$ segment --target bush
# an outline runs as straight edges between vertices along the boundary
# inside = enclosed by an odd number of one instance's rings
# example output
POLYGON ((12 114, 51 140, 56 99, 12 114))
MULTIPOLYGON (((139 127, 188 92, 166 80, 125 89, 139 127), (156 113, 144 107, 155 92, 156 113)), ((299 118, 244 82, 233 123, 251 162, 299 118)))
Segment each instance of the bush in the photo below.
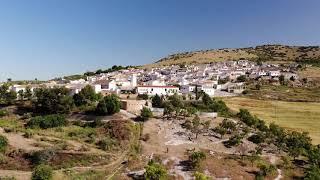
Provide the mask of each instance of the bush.
POLYGON ((196 152, 192 152, 189 156, 189 160, 193 169, 199 168, 200 166, 201 161, 205 159, 206 157, 205 153, 200 151, 196 152))
POLYGON ((5 152, 7 148, 8 144, 8 139, 4 136, 0 135, 0 152, 5 152))
POLYGON ((259 133, 255 134, 249 137, 248 140, 256 144, 259 144, 264 142, 265 141, 265 137, 262 133, 259 133))
POLYGON ((54 156, 55 155, 55 151, 51 149, 45 149, 47 150, 42 150, 33 152, 31 155, 31 162, 36 165, 37 165, 41 164, 46 163, 51 160, 54 156))
POLYGON ((149 98, 147 94, 138 94, 137 97, 138 100, 148 100, 148 98, 149 98))
POLYGON ((231 137, 230 138, 229 140, 224 142, 224 144, 227 148, 231 148, 231 147, 239 145, 242 141, 242 137, 239 135, 235 135, 231 137))
POLYGON ((307 180, 319 180, 320 178, 320 168, 318 166, 314 165, 312 165, 312 166, 308 168, 306 173, 305 178, 307 180))
POLYGON ((99 115, 112 115, 120 111, 120 108, 121 104, 118 97, 115 95, 107 95, 109 96, 105 96, 104 99, 99 102, 96 109, 96 113, 99 115))
POLYGON ((45 129, 64 126, 68 123, 66 122, 65 116, 57 114, 54 115, 40 116, 38 116, 33 118, 27 123, 27 127, 30 128, 38 128, 45 129))
POLYGON ((209 177, 204 174, 199 172, 195 172, 194 174, 195 180, 209 180, 209 177))
POLYGON ((153 117, 153 113, 152 112, 149 108, 145 107, 143 107, 143 109, 141 111, 141 115, 140 116, 143 121, 147 121, 148 119, 153 117))
POLYGON ((145 178, 147 180, 162 180, 166 179, 167 175, 167 171, 163 166, 159 164, 154 162, 155 161, 150 161, 146 167, 145 178))
POLYGON ((110 150, 116 143, 116 141, 110 138, 105 138, 97 142, 97 144, 98 148, 107 151, 105 150, 110 150))
POLYGON ((51 180, 53 177, 53 170, 50 166, 44 165, 41 165, 37 166, 34 170, 32 174, 32 180, 51 180))
POLYGON ((3 117, 8 115, 8 111, 6 110, 0 110, 0 117, 3 117))

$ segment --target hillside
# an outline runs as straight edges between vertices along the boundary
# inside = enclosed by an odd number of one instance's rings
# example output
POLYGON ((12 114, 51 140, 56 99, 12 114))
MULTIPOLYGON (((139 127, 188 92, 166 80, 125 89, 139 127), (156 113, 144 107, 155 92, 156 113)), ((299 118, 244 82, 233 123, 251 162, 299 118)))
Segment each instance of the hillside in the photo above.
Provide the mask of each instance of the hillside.
POLYGON ((205 50, 173 54, 159 60, 152 65, 163 65, 182 64, 184 63, 189 64, 200 64, 213 62, 225 60, 237 60, 246 59, 251 60, 274 61, 291 61, 320 60, 320 46, 297 46, 275 45, 263 45, 259 46, 246 48, 228 49, 230 48, 219 49, 205 50))

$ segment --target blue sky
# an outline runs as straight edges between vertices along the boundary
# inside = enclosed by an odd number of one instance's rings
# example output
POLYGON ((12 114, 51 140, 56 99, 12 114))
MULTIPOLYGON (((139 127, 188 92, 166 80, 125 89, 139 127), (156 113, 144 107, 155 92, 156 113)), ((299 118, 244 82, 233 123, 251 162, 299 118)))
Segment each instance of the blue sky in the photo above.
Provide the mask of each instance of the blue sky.
POLYGON ((10 0, 1 0, 0 5, 0 82, 10 77, 15 80, 26 79, 46 79, 76 73, 82 73, 89 70, 104 69, 115 64, 122 65, 137 65, 150 63, 172 53, 193 50, 229 47, 244 47, 270 43, 277 43, 295 45, 320 45, 320 39, 320 0, 270 0, 266 1, 250 0, 128 0, 10 0))

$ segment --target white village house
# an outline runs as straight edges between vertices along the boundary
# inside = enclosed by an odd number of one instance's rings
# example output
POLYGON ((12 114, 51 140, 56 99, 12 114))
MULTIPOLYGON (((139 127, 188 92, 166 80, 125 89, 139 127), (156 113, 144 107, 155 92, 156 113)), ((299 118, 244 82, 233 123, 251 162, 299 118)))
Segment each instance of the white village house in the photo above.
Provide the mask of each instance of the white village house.
POLYGON ((146 94, 150 96, 153 96, 157 94, 160 95, 174 95, 175 93, 179 93, 179 88, 175 86, 138 86, 137 89, 137 93, 140 94, 146 94))

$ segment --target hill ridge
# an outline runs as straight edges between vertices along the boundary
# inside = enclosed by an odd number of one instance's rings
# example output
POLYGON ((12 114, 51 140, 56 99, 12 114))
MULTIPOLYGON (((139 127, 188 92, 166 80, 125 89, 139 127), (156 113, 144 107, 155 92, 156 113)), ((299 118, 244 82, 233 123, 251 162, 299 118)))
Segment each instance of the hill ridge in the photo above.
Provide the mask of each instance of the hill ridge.
POLYGON ((213 49, 201 50, 182 52, 171 54, 166 57, 160 59, 156 61, 153 65, 162 65, 185 64, 200 64, 213 62, 227 60, 237 60, 246 59, 250 60, 273 61, 298 61, 315 60, 320 61, 320 46, 303 46, 293 45, 271 44, 266 44, 264 45, 259 45, 251 47, 239 48, 225 48, 213 49))

